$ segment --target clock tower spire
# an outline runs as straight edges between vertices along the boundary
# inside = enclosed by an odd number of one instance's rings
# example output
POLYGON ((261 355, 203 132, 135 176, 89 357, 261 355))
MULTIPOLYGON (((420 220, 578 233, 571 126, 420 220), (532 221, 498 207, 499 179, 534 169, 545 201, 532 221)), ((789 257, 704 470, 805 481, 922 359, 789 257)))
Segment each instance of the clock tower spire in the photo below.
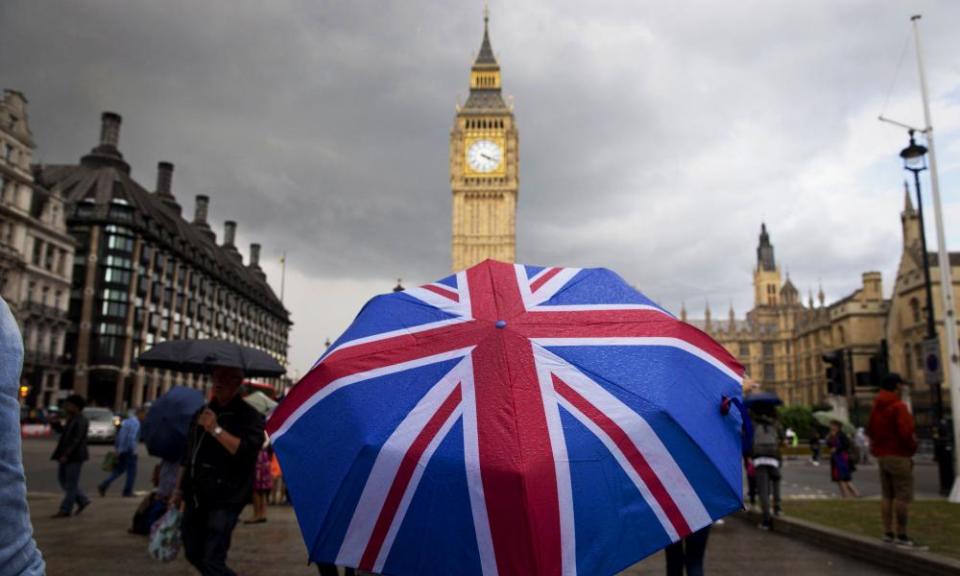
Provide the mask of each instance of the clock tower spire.
POLYGON ((510 262, 515 260, 515 227, 518 190, 518 136, 512 108, 504 102, 501 91, 501 71, 489 39, 489 15, 485 7, 483 37, 480 49, 471 68, 469 96, 462 107, 458 106, 450 139, 450 176, 453 199, 452 222, 452 262, 454 271, 462 269, 489 258, 510 262))

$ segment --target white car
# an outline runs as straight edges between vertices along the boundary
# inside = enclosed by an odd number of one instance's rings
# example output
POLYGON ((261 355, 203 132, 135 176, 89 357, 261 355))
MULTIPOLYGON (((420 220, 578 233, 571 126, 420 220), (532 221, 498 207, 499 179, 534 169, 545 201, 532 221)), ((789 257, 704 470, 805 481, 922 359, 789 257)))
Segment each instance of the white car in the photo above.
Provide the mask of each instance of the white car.
POLYGON ((83 414, 87 419, 89 423, 87 436, 90 443, 114 443, 116 436, 116 431, 115 416, 109 409, 97 407, 88 407, 83 410, 83 414))

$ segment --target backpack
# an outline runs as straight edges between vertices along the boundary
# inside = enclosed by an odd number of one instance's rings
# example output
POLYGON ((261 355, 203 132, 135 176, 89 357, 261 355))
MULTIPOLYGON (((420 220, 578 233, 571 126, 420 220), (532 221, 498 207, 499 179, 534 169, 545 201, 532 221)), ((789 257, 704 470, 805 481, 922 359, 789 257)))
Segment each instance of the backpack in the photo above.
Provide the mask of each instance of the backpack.
POLYGON ((760 423, 754 428, 753 457, 772 457, 777 458, 780 454, 780 442, 777 428, 774 424, 760 423))

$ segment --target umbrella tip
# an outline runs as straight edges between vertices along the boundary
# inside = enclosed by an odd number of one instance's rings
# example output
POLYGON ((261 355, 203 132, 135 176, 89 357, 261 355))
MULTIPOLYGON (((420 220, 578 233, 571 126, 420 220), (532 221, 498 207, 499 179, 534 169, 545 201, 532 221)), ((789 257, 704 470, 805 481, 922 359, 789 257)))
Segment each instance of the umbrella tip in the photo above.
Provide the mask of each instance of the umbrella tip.
POLYGON ((495 325, 497 328, 501 329, 505 327, 506 327, 507 324, 505 320, 498 320, 495 325))

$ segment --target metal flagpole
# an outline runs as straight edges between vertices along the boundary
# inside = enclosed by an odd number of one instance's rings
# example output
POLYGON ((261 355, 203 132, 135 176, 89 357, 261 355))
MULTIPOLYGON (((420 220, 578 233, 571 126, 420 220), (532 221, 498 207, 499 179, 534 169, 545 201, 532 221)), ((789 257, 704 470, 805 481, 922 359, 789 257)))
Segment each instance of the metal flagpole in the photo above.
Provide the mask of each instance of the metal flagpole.
MULTIPOLYGON (((915 15, 911 17, 913 25, 924 113, 925 133, 927 142, 934 213, 938 245, 938 264, 940 275, 941 296, 944 313, 944 329, 947 348, 946 376, 950 392, 953 421, 953 445, 956 470, 960 471, 960 450, 956 450, 960 443, 960 346, 958 342, 951 267, 946 245, 939 186, 938 173, 927 86, 918 23, 921 15, 915 15)), ((960 503, 960 479, 956 477, 948 500, 953 503, 960 503)))
POLYGON ((281 263, 281 291, 280 295, 281 305, 284 301, 285 281, 286 255, 286 251, 283 251, 280 261, 281 263))

